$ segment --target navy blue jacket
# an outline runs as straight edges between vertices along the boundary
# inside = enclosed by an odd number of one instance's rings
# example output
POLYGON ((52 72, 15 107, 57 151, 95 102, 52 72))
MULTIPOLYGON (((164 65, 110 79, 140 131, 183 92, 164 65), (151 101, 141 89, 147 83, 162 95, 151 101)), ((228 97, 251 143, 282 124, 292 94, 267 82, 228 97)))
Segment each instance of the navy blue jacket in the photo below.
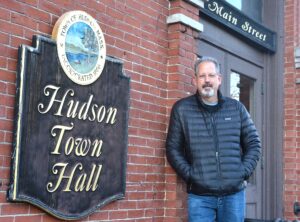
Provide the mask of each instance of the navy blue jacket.
POLYGON ((199 195, 214 195, 214 196, 231 194, 240 191, 245 187, 244 183, 252 174, 258 162, 261 152, 261 143, 257 131, 251 118, 245 107, 239 101, 229 98, 223 97, 219 91, 219 95, 218 105, 214 106, 208 106, 204 104, 197 92, 196 94, 180 100, 175 103, 172 109, 166 144, 166 152, 168 161, 174 169, 187 183, 187 189, 189 193, 193 193, 199 195))

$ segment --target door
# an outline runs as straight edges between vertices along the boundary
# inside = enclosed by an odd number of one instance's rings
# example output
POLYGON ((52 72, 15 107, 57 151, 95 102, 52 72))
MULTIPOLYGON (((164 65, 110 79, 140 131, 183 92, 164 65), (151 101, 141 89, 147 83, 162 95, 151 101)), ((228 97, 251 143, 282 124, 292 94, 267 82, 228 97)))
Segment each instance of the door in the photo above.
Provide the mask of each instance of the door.
MULTIPOLYGON (((262 92, 261 94, 262 86, 261 78, 262 76, 262 69, 246 61, 229 54, 227 56, 227 73, 228 75, 226 79, 227 91, 226 95, 238 100, 244 104, 251 116, 261 136, 262 118, 262 92)), ((260 161, 254 173, 248 180, 248 185, 246 191, 246 218, 253 218, 262 219, 262 213, 261 211, 262 207, 262 169, 260 161)))
MULTIPOLYGON (((216 58, 220 64, 222 79, 221 91, 224 95, 238 100, 244 104, 251 116, 260 135, 262 135, 262 102, 262 77, 263 69, 246 60, 234 55, 229 52, 222 50, 202 41, 199 46, 200 54, 199 56, 210 56, 216 58)), ((246 218, 262 219, 262 169, 260 161, 254 173, 250 178, 246 190, 246 218)))

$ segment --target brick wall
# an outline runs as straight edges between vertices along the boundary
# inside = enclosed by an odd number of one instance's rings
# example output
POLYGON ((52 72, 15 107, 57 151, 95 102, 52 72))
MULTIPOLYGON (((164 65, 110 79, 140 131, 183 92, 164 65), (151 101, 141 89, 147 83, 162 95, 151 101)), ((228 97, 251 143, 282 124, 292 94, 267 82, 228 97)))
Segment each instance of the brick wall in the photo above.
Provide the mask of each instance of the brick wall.
POLYGON ((32 35, 38 34, 50 37, 54 25, 58 18, 65 12, 73 10, 84 10, 97 20, 105 36, 107 47, 107 54, 118 58, 124 61, 124 71, 131 79, 129 130, 127 171, 126 188, 126 199, 111 203, 80 221, 185 221, 185 200, 184 184, 176 175, 165 160, 165 140, 169 114, 172 104, 179 98, 194 90, 191 85, 192 63, 195 57, 195 39, 197 32, 181 24, 166 25, 166 18, 171 13, 182 13, 198 20, 198 8, 180 0, 173 1, 163 0, 63 0, 9 0, 0 2, 0 221, 11 222, 25 222, 29 221, 40 222, 60 221, 33 206, 25 203, 10 203, 6 201, 6 192, 8 188, 12 147, 13 122, 18 45, 23 44, 31 46, 32 35))
POLYGON ((285 57, 284 63, 285 67, 284 78, 284 91, 285 95, 284 104, 284 133, 285 131, 284 140, 284 211, 285 219, 296 219, 293 212, 293 205, 296 201, 300 202, 300 127, 299 129, 300 121, 299 114, 300 116, 300 85, 296 85, 296 79, 300 77, 300 69, 295 69, 294 56, 294 51, 295 47, 300 45, 300 32, 299 25, 300 19, 299 15, 300 9, 300 2, 293 0, 285 0, 285 57))
MULTIPOLYGON (((180 98, 188 96, 190 94, 195 92, 195 89, 192 85, 192 78, 194 74, 193 67, 196 56, 197 49, 196 48, 196 39, 199 34, 199 32, 190 27, 179 23, 169 25, 168 30, 169 47, 168 52, 169 60, 167 69, 168 71, 168 86, 167 99, 168 116, 173 104, 180 98)), ((166 163, 166 181, 169 181, 166 185, 166 213, 165 221, 184 221, 186 217, 186 188, 185 184, 176 174, 170 166, 166 163)), ((199 9, 183 1, 172 1, 170 8, 170 15, 178 13, 185 15, 197 21, 199 20, 199 9)))

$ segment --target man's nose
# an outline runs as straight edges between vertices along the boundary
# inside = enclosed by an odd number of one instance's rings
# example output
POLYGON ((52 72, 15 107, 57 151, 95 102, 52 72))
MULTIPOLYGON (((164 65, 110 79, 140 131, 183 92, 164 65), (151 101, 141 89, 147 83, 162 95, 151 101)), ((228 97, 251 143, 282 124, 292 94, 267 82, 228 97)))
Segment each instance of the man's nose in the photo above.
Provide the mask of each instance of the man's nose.
POLYGON ((210 82, 210 77, 207 75, 205 75, 205 80, 204 78, 205 82, 210 82))

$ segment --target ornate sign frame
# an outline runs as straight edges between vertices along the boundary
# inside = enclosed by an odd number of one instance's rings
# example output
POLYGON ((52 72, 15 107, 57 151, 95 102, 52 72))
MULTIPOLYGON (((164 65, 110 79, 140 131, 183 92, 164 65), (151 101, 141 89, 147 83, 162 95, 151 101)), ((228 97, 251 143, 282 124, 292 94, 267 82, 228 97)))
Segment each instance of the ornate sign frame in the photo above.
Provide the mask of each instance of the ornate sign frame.
POLYGON ((42 36, 33 36, 33 47, 22 45, 19 49, 19 55, 15 115, 15 123, 11 175, 11 179, 8 194, 8 200, 15 202, 28 202, 61 219, 70 220, 83 218, 103 206, 111 202, 125 197, 128 132, 128 119, 130 80, 123 72, 123 63, 118 59, 106 56, 104 68, 96 80, 89 84, 77 84, 66 74, 59 61, 56 41, 42 36))

